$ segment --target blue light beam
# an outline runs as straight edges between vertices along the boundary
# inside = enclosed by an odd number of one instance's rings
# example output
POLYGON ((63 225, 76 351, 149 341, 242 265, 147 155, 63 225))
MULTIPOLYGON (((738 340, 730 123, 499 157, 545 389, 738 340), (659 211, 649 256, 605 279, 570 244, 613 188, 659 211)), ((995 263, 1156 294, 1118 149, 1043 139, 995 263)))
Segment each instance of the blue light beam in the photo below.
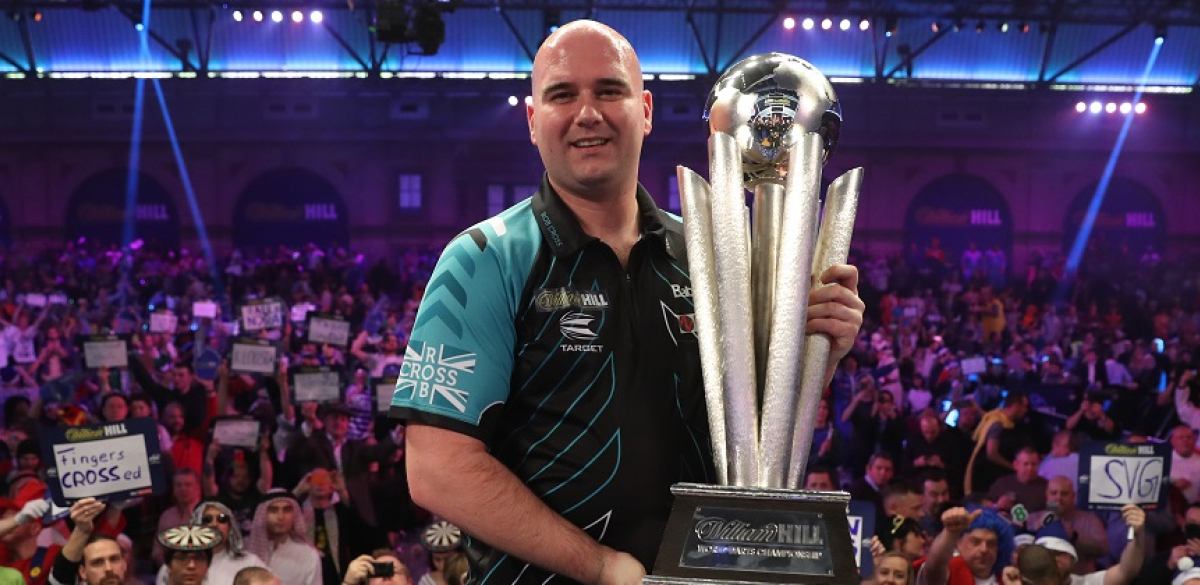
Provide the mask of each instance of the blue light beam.
MULTIPOLYGON (((1060 297, 1066 288, 1073 280, 1081 262, 1084 250, 1105 196, 1131 126, 1137 114, 1132 109, 1125 117, 1113 149, 1110 154, 1103 172, 1067 259, 1066 270, 1060 289, 1060 297)), ((1162 42, 1156 39, 1132 100, 1134 105, 1140 102, 1145 87, 1162 46, 1162 42)))
POLYGON ((213 280, 215 294, 218 299, 223 299, 224 295, 223 283, 213 251, 195 195, 189 172, 181 150, 160 82, 157 77, 151 80, 154 87, 177 166, 180 173, 181 182, 186 194, 188 205, 194 221, 201 244, 201 248, 207 263, 213 280))

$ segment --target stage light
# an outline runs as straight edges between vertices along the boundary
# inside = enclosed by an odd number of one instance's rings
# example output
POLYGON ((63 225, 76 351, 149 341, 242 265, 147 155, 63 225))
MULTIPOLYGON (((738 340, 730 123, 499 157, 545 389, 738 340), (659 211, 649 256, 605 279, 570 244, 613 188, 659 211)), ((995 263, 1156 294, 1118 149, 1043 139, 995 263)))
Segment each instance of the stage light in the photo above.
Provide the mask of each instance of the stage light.
POLYGON ((275 10, 277 11, 272 11, 271 16, 271 20, 276 23, 282 22, 283 18, 283 15, 281 11, 275 10))
POLYGON ((952 30, 956 33, 960 32, 964 25, 964 21, 960 18, 956 18, 952 24, 952 30))
POLYGON ((255 10, 252 14, 252 18, 257 22, 262 22, 263 20, 263 14, 261 11, 255 10))
POLYGON ((1154 26, 1154 40, 1155 44, 1160 45, 1165 41, 1167 34, 1167 25, 1160 23, 1156 23, 1154 26))
POLYGON ((849 19, 842 19, 840 23, 840 28, 843 32, 849 30, 852 24, 849 19))
POLYGON ((533 104, 533 100, 532 96, 527 95, 524 99, 524 102, 526 106, 530 106, 533 104))
POLYGON ((999 32, 1003 33, 1007 33, 1009 29, 1009 24, 1006 20, 997 25, 999 32))
POLYGON ((1097 114, 1102 111, 1103 105, 1097 101, 1090 104, 1089 111, 1093 114, 1097 114))
POLYGON ((311 22, 318 24, 323 22, 323 13, 315 10, 310 13, 310 18, 311 22))
POLYGON ((301 23, 304 17, 302 12, 297 10, 292 12, 291 18, 294 23, 301 23))
POLYGON ((43 16, 41 12, 36 10, 33 14, 33 19, 36 23, 41 21, 43 16))
POLYGON ((870 26, 870 20, 866 18, 860 19, 859 29, 864 32, 869 30, 870 26))
POLYGON ((1021 22, 1019 27, 1021 32, 1024 34, 1026 34, 1030 31, 1030 27, 1029 23, 1025 22, 1021 22))
POLYGON ((1117 105, 1114 103, 1110 102, 1105 105, 1105 112, 1110 114, 1113 113, 1117 110, 1117 105))
POLYGON ((982 20, 977 23, 977 24, 975 28, 975 33, 979 34, 983 33, 985 29, 985 24, 982 20))
POLYGON ((821 23, 821 28, 824 30, 830 30, 833 26, 833 21, 829 18, 824 18, 821 23))
POLYGON ((802 22, 802 27, 806 30, 812 30, 815 25, 813 18, 805 18, 802 22))
POLYGON ((1147 108, 1145 103, 1139 101, 1134 108, 1135 113, 1140 115, 1145 113, 1147 108))
POLYGON ((931 28, 934 33, 938 33, 941 28, 941 23, 937 21, 933 21, 931 28))
POLYGON ((242 22, 243 20, 243 15, 241 11, 239 10, 235 10, 232 15, 234 20, 237 22, 242 22))
POLYGON ((1129 114, 1132 110, 1132 104, 1127 102, 1121 104, 1119 108, 1120 114, 1129 114))
POLYGON ((1081 101, 1076 104, 1075 109, 1078 113, 1083 113, 1087 111, 1087 104, 1081 101))
POLYGON ((792 17, 786 17, 783 21, 783 27, 787 30, 793 30, 796 25, 796 20, 792 17))
POLYGON ((885 34, 888 38, 895 34, 898 30, 898 21, 897 17, 893 15, 888 15, 885 20, 885 34))
POLYGON ((510 95, 507 100, 509 105, 513 107, 517 106, 519 102, 518 98, 516 96, 512 96, 510 95))
POLYGON ((135 30, 139 32, 143 31, 145 27, 144 28, 144 24, 140 22, 136 22, 134 25, 135 30))

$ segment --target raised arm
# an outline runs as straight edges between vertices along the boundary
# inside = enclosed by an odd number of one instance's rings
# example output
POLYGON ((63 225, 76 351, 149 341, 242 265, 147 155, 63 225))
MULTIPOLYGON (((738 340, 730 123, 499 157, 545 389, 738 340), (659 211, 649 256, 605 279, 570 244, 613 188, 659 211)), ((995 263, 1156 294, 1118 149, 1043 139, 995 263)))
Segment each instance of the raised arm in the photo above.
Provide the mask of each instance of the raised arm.
POLYGON ((1103 581, 1104 585, 1127 585, 1133 581, 1141 571, 1145 555, 1144 548, 1144 536, 1145 512, 1136 505, 1130 504, 1123 507, 1121 511, 1123 519, 1128 526, 1133 529, 1133 540, 1128 543, 1121 555, 1118 564, 1108 569, 1105 573, 1103 581))
POLYGON ((949 564, 954 555, 959 537, 982 512, 982 509, 968 514, 965 508, 952 508, 943 513, 942 518, 944 529, 934 540, 925 561, 918 575, 917 585, 942 585, 948 582, 949 576, 949 564))
POLYGON ((631 556, 604 546, 552 510, 532 493, 514 474, 488 453, 483 443, 475 439, 452 431, 419 424, 410 424, 407 433, 407 457, 409 482, 414 502, 456 524, 466 532, 508 553, 552 572, 583 583, 639 583, 646 570, 631 556), (469 490, 460 489, 465 485, 474 486, 469 490))

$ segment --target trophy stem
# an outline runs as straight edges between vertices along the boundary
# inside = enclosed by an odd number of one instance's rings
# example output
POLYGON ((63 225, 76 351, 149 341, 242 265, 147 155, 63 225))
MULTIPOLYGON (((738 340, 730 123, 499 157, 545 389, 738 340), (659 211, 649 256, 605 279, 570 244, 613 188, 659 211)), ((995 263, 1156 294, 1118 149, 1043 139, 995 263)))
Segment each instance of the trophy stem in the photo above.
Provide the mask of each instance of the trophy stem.
MULTIPOLYGON (((815 286, 822 286, 817 279, 828 267, 847 262, 864 169, 858 167, 843 174, 831 184, 827 194, 824 212, 812 266, 815 286)), ((825 335, 810 335, 805 343, 802 382, 796 414, 787 484, 797 487, 802 483, 807 466, 821 396, 825 382, 825 371, 830 349, 830 339, 825 335)))
POLYGON ((796 140, 790 151, 777 270, 768 361, 761 430, 760 470, 763 487, 785 488, 794 434, 797 393, 799 387, 812 267, 817 212, 819 204, 820 168, 823 150, 822 138, 817 134, 809 132, 796 140))
POLYGON ((711 210, 712 236, 720 333, 718 341, 724 364, 721 381, 725 403, 726 439, 729 473, 728 478, 731 485, 752 486, 758 483, 758 429, 754 358, 753 321, 751 310, 750 269, 748 255, 749 241, 743 180, 741 151, 733 136, 715 131, 709 138, 710 178, 712 185, 711 210))
POLYGON ((686 239, 692 295, 698 325, 696 329, 701 360, 704 392, 710 431, 713 459, 719 485, 728 485, 728 460, 726 452, 725 416, 721 382, 724 368, 718 341, 720 337, 716 285, 716 273, 713 255, 710 190, 705 180, 689 168, 678 166, 677 175, 686 239))
POLYGON ((783 186, 775 183, 762 183, 754 187, 753 204, 753 219, 751 232, 752 252, 752 280, 755 345, 755 353, 757 398, 762 403, 766 377, 766 370, 774 293, 779 239, 782 226, 785 190, 783 186))

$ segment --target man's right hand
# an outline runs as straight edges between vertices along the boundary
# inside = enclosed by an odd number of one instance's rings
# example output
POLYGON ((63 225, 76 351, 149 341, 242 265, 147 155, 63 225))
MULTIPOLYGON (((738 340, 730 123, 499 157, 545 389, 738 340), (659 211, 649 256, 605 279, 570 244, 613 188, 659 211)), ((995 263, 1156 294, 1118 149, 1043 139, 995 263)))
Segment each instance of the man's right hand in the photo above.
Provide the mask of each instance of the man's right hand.
POLYGON ((356 585, 360 583, 366 583, 373 574, 373 564, 374 559, 368 555, 362 555, 351 562, 343 579, 343 585, 356 585))
POLYGON ((605 547, 601 558, 602 564, 600 574, 595 585, 640 585, 646 574, 645 569, 638 560, 631 555, 605 547))
POLYGON ((976 519, 982 514, 982 508, 968 514, 965 508, 957 507, 945 511, 942 516, 942 522, 944 530, 955 536, 959 535, 965 531, 970 525, 976 519))
POLYGON ((94 528, 94 521, 104 510, 107 505, 102 502, 98 501, 93 498, 84 498, 72 505, 70 509, 70 517, 75 525, 75 529, 85 534, 91 534, 94 528))
POLYGON ((1173 548, 1167 563, 1168 568, 1172 571, 1176 571, 1178 566, 1178 561, 1183 558, 1189 556, 1189 547, 1181 545, 1173 548))

